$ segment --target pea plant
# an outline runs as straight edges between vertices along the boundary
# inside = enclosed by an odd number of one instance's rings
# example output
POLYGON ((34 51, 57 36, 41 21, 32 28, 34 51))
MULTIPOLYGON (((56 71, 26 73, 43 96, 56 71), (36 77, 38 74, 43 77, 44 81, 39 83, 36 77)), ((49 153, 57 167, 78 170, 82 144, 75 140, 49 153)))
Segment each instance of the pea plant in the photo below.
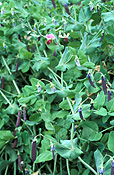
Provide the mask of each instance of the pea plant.
POLYGON ((114 175, 114 88, 114 8, 114 1, 96 0, 17 0, 0 0, 0 64, 0 77, 1 81, 0 94, 0 175, 14 175, 18 174, 27 175, 83 175, 114 175))

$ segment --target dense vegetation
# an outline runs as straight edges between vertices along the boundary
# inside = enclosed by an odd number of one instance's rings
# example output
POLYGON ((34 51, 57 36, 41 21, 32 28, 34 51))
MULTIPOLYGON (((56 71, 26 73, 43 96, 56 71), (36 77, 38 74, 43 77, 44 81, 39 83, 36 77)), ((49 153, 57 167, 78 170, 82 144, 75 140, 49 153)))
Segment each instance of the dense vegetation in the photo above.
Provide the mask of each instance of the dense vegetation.
POLYGON ((7 175, 25 174, 30 175, 68 175, 114 175, 114 163, 113 159, 114 153, 114 94, 114 13, 113 6, 114 0, 107 1, 103 0, 37 0, 0 0, 0 7, 1 12, 0 17, 0 76, 1 80, 0 97, 0 175, 7 175))

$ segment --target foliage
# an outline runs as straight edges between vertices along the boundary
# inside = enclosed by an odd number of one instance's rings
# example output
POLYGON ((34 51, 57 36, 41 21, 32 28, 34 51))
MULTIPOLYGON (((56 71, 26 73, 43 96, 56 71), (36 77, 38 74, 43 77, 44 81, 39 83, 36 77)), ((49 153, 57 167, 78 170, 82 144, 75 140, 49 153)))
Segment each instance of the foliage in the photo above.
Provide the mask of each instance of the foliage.
POLYGON ((1 80, 0 99, 0 172, 5 175, 14 174, 43 174, 54 174, 84 175, 99 174, 110 175, 111 171, 111 161, 113 161, 114 149, 114 133, 113 129, 114 125, 114 77, 114 25, 113 27, 114 17, 113 0, 108 1, 94 0, 96 1, 81 0, 8 0, 0 2, 0 8, 1 12, 0 17, 0 74, 1 80))

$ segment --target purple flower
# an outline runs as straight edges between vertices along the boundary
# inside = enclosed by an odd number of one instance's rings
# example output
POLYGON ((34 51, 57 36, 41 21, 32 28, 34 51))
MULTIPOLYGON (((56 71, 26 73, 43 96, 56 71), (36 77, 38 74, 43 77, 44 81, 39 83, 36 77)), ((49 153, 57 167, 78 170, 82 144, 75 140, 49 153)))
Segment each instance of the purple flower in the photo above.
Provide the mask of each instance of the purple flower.
POLYGON ((46 24, 48 23, 44 22, 44 26, 48 25, 46 24))
POLYGON ((79 60, 75 59, 75 62, 78 67, 80 67, 81 66, 79 60))
POLYGON ((6 46, 4 44, 4 49, 6 49, 6 46))
POLYGON ((3 8, 1 11, 1 15, 2 15, 6 12, 5 11, 3 8))
POLYGON ((78 110, 80 118, 83 120, 84 120, 82 113, 82 108, 79 108, 78 110))
POLYGON ((53 87, 51 87, 51 89, 54 93, 56 90, 56 89, 53 85, 53 87))
POLYGON ((67 7, 69 5, 66 3, 62 5, 65 7, 67 7))
POLYGON ((40 86, 38 86, 38 91, 39 93, 42 89, 42 87, 40 86))
POLYGON ((102 175, 103 175, 104 171, 104 169, 102 168, 100 168, 99 173, 102 175))
POLYGON ((15 27, 15 23, 12 23, 13 27, 15 27))
POLYGON ((55 146, 53 144, 51 147, 51 151, 54 151, 55 150, 55 146))
POLYGON ((55 162, 55 157, 54 152, 55 148, 53 144, 51 147, 51 148, 53 159, 55 162))
POLYGON ((114 161, 111 161, 111 175, 114 175, 114 161))
POLYGON ((54 21, 54 25, 58 24, 57 23, 57 21, 54 21))
POLYGON ((35 25, 34 30, 36 30, 37 29, 35 25))
POLYGON ((76 131, 76 126, 74 126, 74 131, 76 131))
POLYGON ((90 10, 91 12, 94 8, 93 4, 91 5, 90 6, 90 10))

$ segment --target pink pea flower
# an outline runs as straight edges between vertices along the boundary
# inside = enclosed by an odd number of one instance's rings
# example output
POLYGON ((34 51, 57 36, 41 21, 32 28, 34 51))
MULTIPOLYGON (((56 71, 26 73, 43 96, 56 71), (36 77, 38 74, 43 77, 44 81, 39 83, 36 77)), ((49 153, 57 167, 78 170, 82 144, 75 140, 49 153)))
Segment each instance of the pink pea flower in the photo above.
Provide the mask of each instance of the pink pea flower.
POLYGON ((48 34, 47 36, 46 34, 46 38, 50 40, 54 40, 55 38, 56 37, 52 34, 48 34))

